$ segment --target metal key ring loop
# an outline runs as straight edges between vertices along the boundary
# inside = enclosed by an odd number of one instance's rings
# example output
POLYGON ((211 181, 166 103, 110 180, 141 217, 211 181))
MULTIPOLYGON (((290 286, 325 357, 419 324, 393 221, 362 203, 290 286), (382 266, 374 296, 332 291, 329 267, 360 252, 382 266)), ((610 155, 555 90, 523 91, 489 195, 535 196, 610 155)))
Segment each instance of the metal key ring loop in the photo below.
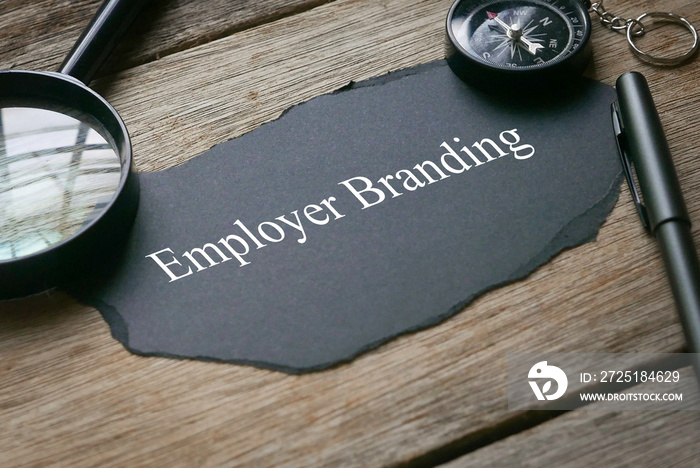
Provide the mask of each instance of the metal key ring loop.
POLYGON ((664 12, 651 12, 640 15, 628 28, 626 36, 631 49, 641 60, 654 65, 661 65, 668 66, 677 65, 692 57, 698 49, 699 43, 698 33, 691 23, 684 18, 672 13, 664 12), (657 55, 653 55, 643 51, 636 46, 634 42, 635 32, 635 25, 642 24, 643 20, 648 18, 659 18, 663 21, 674 23, 683 26, 689 30, 693 37, 693 45, 688 51, 680 55, 666 57, 657 55))

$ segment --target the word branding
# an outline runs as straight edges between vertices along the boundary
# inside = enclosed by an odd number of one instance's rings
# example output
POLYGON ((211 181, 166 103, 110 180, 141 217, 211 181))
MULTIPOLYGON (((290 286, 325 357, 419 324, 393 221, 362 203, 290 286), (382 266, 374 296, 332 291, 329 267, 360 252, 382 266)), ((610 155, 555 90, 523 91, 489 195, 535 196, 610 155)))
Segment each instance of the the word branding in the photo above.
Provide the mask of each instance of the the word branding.
MULTIPOLYGON (((252 230, 239 219, 232 224, 237 230, 227 234, 217 240, 178 254, 168 247, 146 256, 155 262, 172 282, 232 260, 240 267, 250 264, 249 256, 252 248, 261 249, 272 243, 279 243, 292 236, 300 245, 307 241, 307 230, 316 226, 323 226, 345 217, 334 205, 338 198, 331 196, 301 209, 260 223, 252 230)), ((371 179, 361 176, 350 178, 339 183, 361 204, 363 210, 383 203, 388 197, 395 198, 467 171, 512 154, 516 160, 526 160, 535 154, 535 148, 528 144, 522 144, 517 129, 500 132, 497 142, 488 138, 456 150, 452 145, 444 141, 438 146, 443 153, 436 161, 426 160, 410 168, 401 169, 378 179, 373 183, 371 179)), ((454 138, 455 147, 459 147, 460 139, 454 138)))

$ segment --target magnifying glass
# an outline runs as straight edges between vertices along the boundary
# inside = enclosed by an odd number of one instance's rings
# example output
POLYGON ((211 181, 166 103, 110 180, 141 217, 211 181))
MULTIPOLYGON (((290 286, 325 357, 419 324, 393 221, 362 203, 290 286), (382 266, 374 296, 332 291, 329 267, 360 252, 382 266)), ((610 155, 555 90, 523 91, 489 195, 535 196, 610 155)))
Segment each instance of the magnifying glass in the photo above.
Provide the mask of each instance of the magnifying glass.
POLYGON ((0 71, 0 299, 19 297, 48 289, 112 258, 133 223, 138 203, 138 184, 132 161, 131 144, 125 125, 115 110, 101 97, 86 86, 137 15, 146 0, 106 0, 65 59, 58 72, 0 71))

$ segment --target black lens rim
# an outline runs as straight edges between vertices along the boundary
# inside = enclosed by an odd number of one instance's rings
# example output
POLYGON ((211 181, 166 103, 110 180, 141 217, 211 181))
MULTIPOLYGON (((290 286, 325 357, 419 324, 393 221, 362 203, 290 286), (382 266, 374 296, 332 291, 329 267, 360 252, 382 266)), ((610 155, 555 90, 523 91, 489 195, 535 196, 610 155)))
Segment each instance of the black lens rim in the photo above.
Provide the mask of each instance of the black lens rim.
POLYGON ((0 261, 0 299, 9 299, 28 295, 47 290, 78 276, 103 268, 103 262, 110 262, 121 247, 133 223, 138 205, 139 193, 137 175, 133 163, 131 142, 126 127, 114 108, 103 98, 76 79, 59 73, 6 70, 0 72, 0 101, 45 102, 52 106, 61 106, 87 114, 96 119, 107 132, 118 152, 122 169, 122 177, 112 200, 99 216, 77 233, 39 252, 15 259, 0 261))

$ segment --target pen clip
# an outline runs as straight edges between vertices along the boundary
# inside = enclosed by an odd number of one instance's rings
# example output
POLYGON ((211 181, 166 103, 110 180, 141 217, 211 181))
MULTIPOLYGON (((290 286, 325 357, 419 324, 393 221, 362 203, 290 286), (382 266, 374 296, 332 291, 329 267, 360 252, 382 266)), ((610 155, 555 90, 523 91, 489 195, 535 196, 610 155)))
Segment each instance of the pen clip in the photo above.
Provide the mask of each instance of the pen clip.
POLYGON ((612 119, 616 142, 621 163, 624 171, 628 186, 643 226, 647 232, 650 232, 650 224, 646 208, 642 202, 634 180, 632 166, 627 149, 627 142, 618 103, 614 102, 611 107, 612 113, 612 119))

